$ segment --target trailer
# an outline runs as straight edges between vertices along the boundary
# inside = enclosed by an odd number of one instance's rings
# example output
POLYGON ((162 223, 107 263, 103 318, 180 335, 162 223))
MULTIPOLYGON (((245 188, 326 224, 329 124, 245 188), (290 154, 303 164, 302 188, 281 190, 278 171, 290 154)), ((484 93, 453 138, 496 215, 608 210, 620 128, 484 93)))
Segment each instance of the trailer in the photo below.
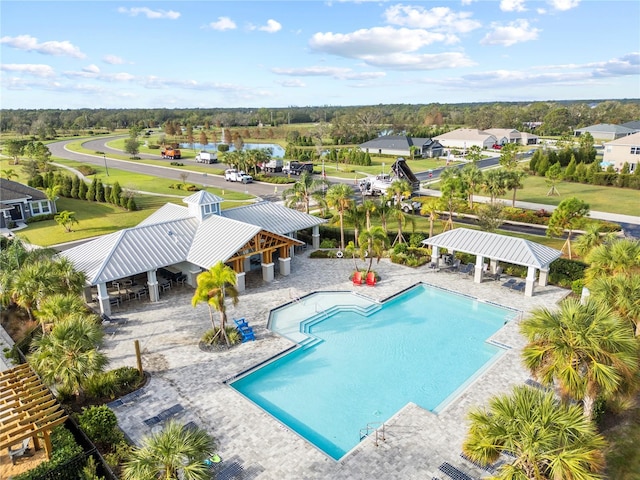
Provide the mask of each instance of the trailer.
POLYGON ((169 159, 180 159, 181 157, 181 151, 178 149, 170 147, 163 147, 162 151, 161 149, 161 154, 162 158, 169 159))
POLYGON ((262 172, 263 171, 267 173, 278 173, 283 171, 283 160, 279 159, 273 159, 261 165, 262 172))
POLYGON ((412 194, 419 191, 420 187, 420 183, 407 164, 404 158, 398 157, 391 167, 391 174, 382 173, 378 175, 365 178, 359 181, 359 185, 362 195, 385 195, 392 182, 396 180, 407 180, 411 187, 412 194))
POLYGON ((201 151, 196 155, 195 160, 198 163, 203 163, 212 164, 217 162, 218 161, 216 152, 214 153, 203 151, 201 151))

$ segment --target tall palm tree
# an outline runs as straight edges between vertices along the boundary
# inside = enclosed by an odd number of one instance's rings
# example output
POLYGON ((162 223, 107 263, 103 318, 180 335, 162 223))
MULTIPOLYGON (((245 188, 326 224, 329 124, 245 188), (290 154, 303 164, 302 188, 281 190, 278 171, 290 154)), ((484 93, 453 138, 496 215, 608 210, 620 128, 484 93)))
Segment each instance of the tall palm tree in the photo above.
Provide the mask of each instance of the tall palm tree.
POLYGON ((478 192, 479 187, 482 183, 483 179, 483 174, 482 172, 475 163, 468 163, 461 169, 460 174, 461 178, 467 186, 468 197, 469 207, 473 208, 474 202, 473 204, 474 194, 478 192))
POLYGON ((365 258, 369 257, 369 264, 367 270, 367 274, 371 270, 374 257, 379 262, 388 246, 389 240, 386 232, 381 226, 375 226, 360 233, 360 247, 361 257, 365 258))
POLYGON ((55 325, 50 334, 34 340, 34 350, 29 356, 29 362, 47 384, 61 390, 75 394, 79 400, 83 394, 83 382, 92 375, 102 372, 108 361, 107 356, 98 351, 104 334, 102 329, 96 322, 93 317, 85 316, 70 318, 55 325))
POLYGON ((449 217, 444 229, 453 228, 453 214, 460 202, 466 200, 467 196, 467 185, 463 182, 458 169, 449 167, 443 170, 440 176, 441 184, 441 192, 442 194, 439 200, 440 207, 444 210, 446 209, 449 213, 449 217))
POLYGON ((359 233, 363 226, 366 221, 366 213, 362 205, 356 205, 353 202, 349 207, 344 213, 344 217, 347 222, 353 226, 354 230, 354 245, 357 249, 358 245, 358 239, 359 233))
POLYGON ((404 198, 411 197, 412 191, 411 184, 405 179, 401 179, 399 180, 394 180, 389 186, 386 192, 386 196, 392 201, 392 205, 397 208, 400 208, 401 202, 404 198))
POLYGON ((282 196, 286 206, 290 208, 300 209, 309 214, 311 198, 315 198, 314 194, 326 184, 325 181, 314 179, 308 171, 304 171, 299 180, 290 188, 284 191, 282 196))
POLYGON ((592 280, 603 276, 621 274, 627 275, 636 274, 640 274, 640 241, 633 239, 623 238, 610 243, 601 245, 593 249, 587 256, 586 261, 589 265, 585 273, 585 278, 588 285, 592 280))
POLYGON ((582 304, 579 299, 567 299, 561 303, 559 310, 537 309, 521 325, 521 331, 528 341, 523 351, 523 360, 526 367, 546 385, 557 384, 563 397, 569 397, 582 402, 585 416, 591 419, 595 400, 599 397, 611 398, 622 392, 627 385, 632 384, 638 371, 640 356, 639 345, 629 324, 623 321, 607 306, 592 300, 582 304))
POLYGON ((584 232, 578 237, 574 243, 574 248, 577 253, 583 257, 590 253, 597 246, 615 241, 617 233, 613 232, 602 234, 601 230, 602 228, 600 224, 594 223, 590 223, 584 228, 584 232))
POLYGON ((516 198, 517 190, 524 187, 523 180, 526 176, 526 172, 519 170, 509 170, 505 172, 505 186, 507 190, 513 190, 512 203, 512 207, 515 207, 516 203, 516 198))
POLYGON ((193 429, 187 429, 177 422, 172 420, 167 423, 161 432, 152 435, 143 439, 141 447, 134 449, 128 462, 125 463, 122 476, 123 480, 207 480, 211 478, 211 474, 208 470, 205 460, 213 453, 215 446, 214 440, 209 436, 207 432, 199 428, 193 429))
POLYGON ((436 219, 437 221, 438 216, 439 206, 437 201, 431 201, 423 202, 420 212, 421 215, 425 215, 429 217, 429 238, 433 237, 434 229, 434 223, 436 219))
POLYGON ((399 205, 394 207, 393 207, 390 213, 390 217, 397 221, 397 234, 394 240, 393 245, 397 243, 406 243, 403 233, 403 227, 408 224, 412 226, 415 230, 415 222, 414 218, 409 215, 405 214, 402 210, 399 205))
POLYGON ((590 294, 593 299, 601 302, 609 306, 623 318, 627 319, 633 324, 636 337, 640 336, 640 274, 634 274, 629 276, 622 274, 617 274, 613 276, 601 276, 592 281, 589 285, 590 294))
POLYGON ((362 206, 365 212, 366 224, 366 229, 370 229, 371 227, 371 216, 376 212, 378 205, 374 202, 368 199, 363 201, 362 206))
POLYGON ((391 213, 393 208, 388 202, 384 196, 377 203, 376 207, 376 211, 377 215, 380 220, 382 228, 385 232, 388 231, 387 225, 391 213))
POLYGON ((344 234, 344 214, 345 212, 353 202, 352 196, 353 192, 352 188, 349 185, 340 183, 341 184, 335 184, 329 188, 326 195, 326 199, 328 206, 337 210, 339 218, 341 242, 340 247, 343 251, 345 247, 344 234))
POLYGON ((496 198, 502 195, 506 192, 506 179, 505 170, 501 169, 492 169, 484 173, 482 188, 485 192, 489 194, 492 203, 496 202, 496 198))
POLYGON ((208 307, 213 330, 217 329, 213 316, 213 310, 218 311, 220 316, 220 327, 211 340, 212 344, 219 335, 224 337, 227 347, 231 345, 225 330, 227 318, 225 301, 227 297, 231 298, 233 305, 237 305, 239 293, 236 287, 237 278, 234 270, 220 261, 212 267, 208 271, 200 273, 197 278, 197 287, 192 298, 192 304, 194 307, 201 302, 206 302, 208 307))
POLYGON ((583 416, 579 407, 557 403, 552 392, 545 392, 525 386, 514 387, 512 394, 492 397, 487 408, 479 408, 471 411, 468 416, 471 423, 463 448, 464 453, 472 459, 482 464, 490 464, 498 460, 502 452, 514 456, 515 460, 500 467, 493 479, 516 480, 569 479, 594 480, 602 478, 600 474, 604 468, 604 449, 606 444, 604 438, 598 434, 593 423, 583 416))

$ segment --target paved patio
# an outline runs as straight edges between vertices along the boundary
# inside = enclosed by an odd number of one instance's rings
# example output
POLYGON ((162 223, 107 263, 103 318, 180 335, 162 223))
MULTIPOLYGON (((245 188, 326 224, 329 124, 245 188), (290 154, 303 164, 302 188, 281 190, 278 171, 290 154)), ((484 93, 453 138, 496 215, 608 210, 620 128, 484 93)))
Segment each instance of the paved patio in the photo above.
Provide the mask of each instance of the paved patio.
POLYGON ((410 403, 386 423, 386 440, 376 447, 371 437, 366 439, 339 461, 334 461, 228 386, 223 382, 291 347, 291 342, 268 331, 266 327, 269 310, 315 290, 357 291, 377 299, 383 299, 420 281, 460 292, 527 312, 536 307, 553 306, 569 292, 552 286, 537 287, 535 296, 531 297, 502 288, 499 282, 474 283, 471 278, 429 270, 426 266, 416 269, 395 265, 384 259, 373 267, 382 278, 376 287, 354 287, 349 279, 354 261, 346 259, 311 259, 297 255, 292 261, 291 276, 277 276, 272 284, 264 284, 256 271, 247 275, 247 291, 241 295, 239 304, 228 311, 230 317, 245 317, 254 328, 258 339, 219 353, 205 353, 198 348, 198 338, 211 326, 206 305, 191 307, 192 288, 186 287, 174 288, 157 303, 129 301, 112 316, 127 319, 107 338, 104 350, 111 360, 111 367, 135 366, 134 341, 139 339, 143 353, 143 366, 152 377, 138 397, 114 409, 124 431, 136 444, 152 431, 145 420, 176 404, 185 407, 176 417, 183 423, 193 421, 213 435, 219 446, 219 453, 225 462, 236 461, 244 466, 244 478, 275 479, 297 479, 446 478, 437 468, 446 461, 479 478, 484 473, 458 456, 467 428, 466 413, 471 406, 480 405, 495 393, 508 391, 512 385, 523 383, 528 376, 521 364, 519 354, 523 341, 517 330, 517 322, 509 322, 493 339, 513 347, 481 375, 439 414, 435 415, 410 403))

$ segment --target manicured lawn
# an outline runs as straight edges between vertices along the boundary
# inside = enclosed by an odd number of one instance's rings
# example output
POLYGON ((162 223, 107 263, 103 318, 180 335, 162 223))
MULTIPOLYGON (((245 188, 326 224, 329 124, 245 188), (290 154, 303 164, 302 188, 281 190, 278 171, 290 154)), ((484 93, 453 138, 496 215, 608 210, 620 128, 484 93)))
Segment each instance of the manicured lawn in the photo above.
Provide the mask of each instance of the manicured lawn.
MULTIPOLYGON (((543 177, 530 176, 525 179, 524 188, 517 191, 517 200, 544 204, 557 205, 563 200, 574 196, 588 203, 591 210, 629 215, 640 216, 640 190, 627 189, 568 182, 563 182, 556 186, 561 196, 546 196, 549 188, 543 177)), ((508 200, 512 199, 512 193, 508 192, 503 198, 508 200)))

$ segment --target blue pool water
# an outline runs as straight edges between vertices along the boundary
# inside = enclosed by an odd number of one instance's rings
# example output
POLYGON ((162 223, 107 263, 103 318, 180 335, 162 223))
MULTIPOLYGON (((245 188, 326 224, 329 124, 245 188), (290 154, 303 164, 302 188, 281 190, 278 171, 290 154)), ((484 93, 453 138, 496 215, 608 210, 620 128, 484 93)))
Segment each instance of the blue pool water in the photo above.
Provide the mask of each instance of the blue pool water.
MULTIPOLYGON (((485 341, 502 327, 512 311, 431 287, 420 285, 390 300, 368 316, 352 311, 339 311, 331 315, 316 315, 312 308, 308 317, 315 316, 307 327, 307 333, 314 341, 250 373, 230 385, 284 424, 335 459, 339 459, 360 442, 360 431, 369 423, 386 421, 410 401, 433 412, 499 355, 503 350, 485 341)), ((326 298, 322 305, 327 309, 326 298)))

